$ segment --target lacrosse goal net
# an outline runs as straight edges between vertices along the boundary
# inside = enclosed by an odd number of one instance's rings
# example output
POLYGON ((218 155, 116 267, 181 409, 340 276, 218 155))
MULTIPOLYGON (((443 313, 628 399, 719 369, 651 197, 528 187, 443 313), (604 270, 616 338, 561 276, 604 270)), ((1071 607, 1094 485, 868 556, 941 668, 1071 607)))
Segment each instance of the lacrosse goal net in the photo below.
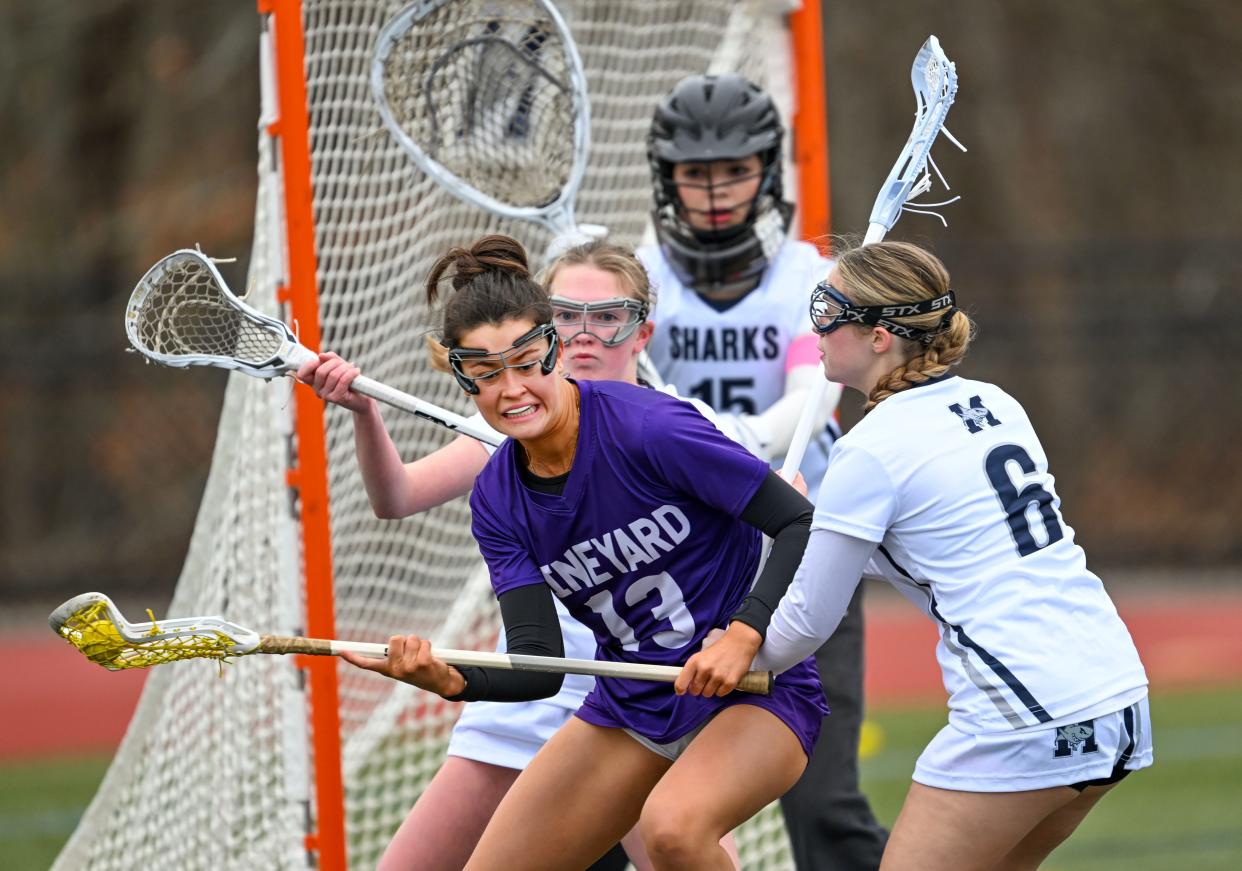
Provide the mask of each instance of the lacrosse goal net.
MULTIPOLYGON (((300 662, 282 657, 254 657, 221 667, 211 662, 184 662, 153 670, 129 729, 101 787, 55 868, 373 868, 387 841, 440 764, 459 706, 329 660, 317 681, 300 662)), ((456 411, 469 411, 452 379, 429 369, 421 341, 433 321, 419 290, 432 260, 449 247, 492 231, 514 235, 538 256, 549 240, 546 230, 525 222, 500 220, 456 199, 419 171, 383 129, 368 86, 372 46, 401 3, 368 0, 258 0, 263 22, 264 107, 259 140, 259 190, 247 302, 296 323, 303 341, 335 350, 381 381, 456 411), (309 141, 311 202, 299 203, 296 169, 273 135, 309 141), (300 280, 294 262, 298 251, 310 257, 317 308, 298 310, 281 289, 300 280), (308 115, 301 131, 290 124, 299 95, 280 74, 291 65, 302 78, 308 115)), ((228 383, 210 476, 169 616, 217 613, 274 634, 314 633, 305 615, 323 607, 324 576, 330 593, 328 623, 342 640, 382 640, 396 632, 418 632, 447 647, 492 649, 498 628, 497 610, 470 531, 465 499, 398 523, 373 518, 356 468, 349 414, 333 407, 323 412, 322 461, 307 449, 314 435, 296 428, 291 385, 233 375, 228 383), (327 476, 322 525, 331 538, 320 547, 305 530, 307 482, 312 475, 327 476)), ((791 119, 795 78, 787 15, 791 2, 718 0, 558 1, 582 57, 590 90, 592 142, 588 167, 577 201, 577 220, 608 226, 614 240, 635 245, 645 233, 652 196, 644 142, 654 104, 679 78, 692 73, 739 71, 768 87, 791 119)), ((781 817, 773 806, 738 831, 739 848, 747 869, 792 867, 781 817)), ((388 409, 384 416, 404 458, 415 458, 446 443, 451 433, 388 409)), ((823 123, 821 105, 802 113, 823 123)), ((815 197, 827 204, 824 176, 815 197)))

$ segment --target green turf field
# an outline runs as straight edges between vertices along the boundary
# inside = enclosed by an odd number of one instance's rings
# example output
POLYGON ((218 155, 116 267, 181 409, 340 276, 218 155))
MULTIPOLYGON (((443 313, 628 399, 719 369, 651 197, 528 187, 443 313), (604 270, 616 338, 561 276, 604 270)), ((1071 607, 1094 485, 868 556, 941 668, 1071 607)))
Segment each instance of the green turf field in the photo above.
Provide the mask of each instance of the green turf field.
MULTIPOLYGON (((1101 802, 1075 835, 1044 866, 1051 871, 1162 871, 1173 868, 1201 871, 1234 871, 1242 866, 1242 687, 1232 689, 1156 695, 1152 703, 1156 765, 1128 779, 1101 802)), ((48 867, 70 832, 106 770, 107 759, 80 760, 0 765, 0 853, 5 871, 42 871, 48 867)), ((880 736, 877 747, 863 762, 864 785, 881 819, 890 824, 898 811, 916 755, 943 723, 944 713, 939 710, 878 711, 872 719, 880 736)))
POLYGON ((0 854, 3 858, 3 867, 12 871, 41 871, 48 868, 73 829, 104 775, 109 761, 108 757, 89 757, 70 760, 34 762, 15 764, 0 762, 0 854))

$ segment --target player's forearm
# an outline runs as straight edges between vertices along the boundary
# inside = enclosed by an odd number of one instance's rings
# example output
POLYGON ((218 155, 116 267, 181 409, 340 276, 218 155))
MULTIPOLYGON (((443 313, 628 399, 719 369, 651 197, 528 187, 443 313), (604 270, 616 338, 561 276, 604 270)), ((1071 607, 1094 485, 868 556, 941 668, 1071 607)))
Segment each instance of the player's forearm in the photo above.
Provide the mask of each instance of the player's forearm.
POLYGON ((843 618, 868 560, 876 548, 876 544, 828 530, 814 529, 811 533, 800 565, 787 591, 778 604, 765 633, 765 640, 751 668, 781 672, 811 656, 835 630, 843 618))
MULTIPOLYGON (((498 599, 506 635, 506 651, 511 654, 560 657, 564 656, 564 642, 550 589, 544 583, 515 588, 500 595, 498 599)), ((458 669, 465 681, 465 688, 459 695, 447 697, 454 701, 490 701, 519 702, 551 697, 560 691, 564 675, 554 673, 515 671, 486 668, 463 667, 458 669)))
MULTIPOLYGON (((760 414, 742 414, 720 413, 714 422, 725 435, 747 448, 752 453, 766 460, 782 456, 788 452, 798 422, 806 406, 813 386, 823 376, 820 365, 799 365, 787 373, 785 394, 760 414)), ((841 393, 840 385, 829 382, 823 403, 818 408, 812 431, 817 433, 826 426, 838 403, 841 393)))
POLYGON ((354 415, 356 454, 370 503, 376 516, 387 519, 400 519, 438 506, 468 493, 476 477, 486 464, 488 456, 483 446, 473 438, 460 436, 448 445, 414 462, 404 463, 384 425, 377 407, 373 405, 371 411, 354 415))
POLYGON ((370 504, 377 517, 391 519, 405 517, 417 510, 411 505, 410 488, 404 464, 385 426, 377 404, 372 401, 365 411, 353 413, 356 457, 370 504))
POLYGON ((812 514, 810 503, 774 472, 770 472, 743 512, 742 519, 772 538, 772 547, 765 564, 750 593, 732 619, 747 624, 761 635, 765 633, 774 610, 789 586, 801 561, 808 539, 812 514))
POLYGON ((469 493, 476 478, 486 464, 489 456, 481 443, 469 436, 459 436, 447 445, 411 463, 405 463, 406 491, 403 517, 427 510, 469 493))
MULTIPOLYGON (((821 366, 817 363, 813 365, 799 365, 787 372, 785 394, 758 417, 757 425, 762 427, 766 434, 772 456, 782 456, 788 452, 798 422, 808 402, 812 389, 824 377, 821 366)), ((824 429, 836 408, 842 391, 841 385, 829 382, 823 401, 818 407, 812 431, 818 432, 824 429)))

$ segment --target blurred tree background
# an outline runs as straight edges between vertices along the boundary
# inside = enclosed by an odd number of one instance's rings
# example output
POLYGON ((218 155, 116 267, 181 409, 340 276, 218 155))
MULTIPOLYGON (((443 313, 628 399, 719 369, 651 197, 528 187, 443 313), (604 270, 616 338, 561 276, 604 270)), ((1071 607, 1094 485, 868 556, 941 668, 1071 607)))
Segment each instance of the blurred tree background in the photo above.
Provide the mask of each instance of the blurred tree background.
POLYGON ((125 352, 124 305, 137 279, 163 254, 198 243, 215 256, 246 255, 253 230, 256 160, 258 19, 253 4, 90 0, 3 0, 0 4, 0 110, 5 138, 0 150, 0 355, 10 379, 0 395, 0 454, 0 594, 9 599, 95 588, 169 591, 180 570, 207 471, 226 377, 219 371, 180 372, 142 365, 142 358, 125 352))
MULTIPOLYGON (((874 0, 866 3, 824 2, 834 229, 861 233, 876 191, 909 130, 913 101, 907 74, 916 47, 935 32, 958 67, 962 87, 948 126, 971 150, 961 155, 942 142, 934 154, 961 201, 945 210, 951 229, 916 214, 904 217, 891 236, 929 243, 949 264, 960 298, 982 328, 963 373, 998 381, 1025 404, 1045 442, 1070 521, 1098 570, 1161 568, 1235 576, 1242 553, 1242 454, 1233 445, 1241 423, 1238 291, 1242 284, 1242 5, 1223 0, 874 0)), ((163 253, 198 243, 212 255, 244 258, 226 277, 238 287, 252 231, 258 107, 257 16, 251 2, 0 0, 0 355, 8 378, 0 397, 0 598, 10 601, 92 588, 170 592, 179 571, 210 460, 225 376, 209 369, 187 374, 143 365, 125 352, 124 303, 137 278, 163 253)))

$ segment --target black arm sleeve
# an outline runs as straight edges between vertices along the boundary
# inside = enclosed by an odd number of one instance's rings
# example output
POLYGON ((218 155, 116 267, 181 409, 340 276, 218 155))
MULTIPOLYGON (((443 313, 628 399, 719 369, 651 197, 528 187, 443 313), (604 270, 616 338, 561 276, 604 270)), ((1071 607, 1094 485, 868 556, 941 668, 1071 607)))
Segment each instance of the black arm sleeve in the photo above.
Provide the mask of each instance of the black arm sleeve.
MULTIPOLYGON (((516 588, 500 595, 498 600, 506 633, 507 652, 514 654, 563 657, 564 644, 551 590, 545 584, 533 584, 516 588)), ((458 696, 448 697, 450 701, 490 701, 519 702, 551 697, 561 690, 563 674, 470 667, 456 667, 466 680, 466 688, 458 696)))
POLYGON ((772 470, 767 476, 741 514, 743 521, 759 529, 774 541, 768 558, 750 593, 731 619, 745 623, 764 635, 777 604, 788 588, 800 563, 809 538, 813 509, 812 504, 772 470))

